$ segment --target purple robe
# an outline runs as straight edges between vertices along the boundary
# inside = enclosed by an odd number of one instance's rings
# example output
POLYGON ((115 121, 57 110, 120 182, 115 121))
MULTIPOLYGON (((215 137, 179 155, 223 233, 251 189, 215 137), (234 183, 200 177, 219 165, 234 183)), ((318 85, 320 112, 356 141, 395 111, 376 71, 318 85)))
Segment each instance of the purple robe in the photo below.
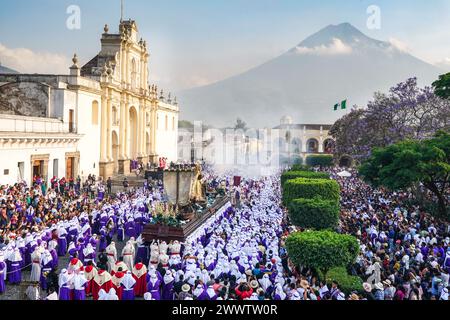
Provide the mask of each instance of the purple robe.
POLYGON ((160 289, 161 282, 162 281, 158 280, 153 285, 151 281, 148 281, 147 287, 147 291, 151 293, 153 299, 157 300, 161 300, 160 289))
POLYGON ((122 300, 133 300, 135 299, 134 288, 133 288, 129 290, 125 290, 127 289, 123 288, 122 295, 122 300))
POLYGON ((148 248, 145 246, 138 246, 137 252, 136 255, 136 259, 134 260, 139 261, 137 260, 141 259, 143 264, 146 265, 148 265, 149 260, 148 253, 148 248))
POLYGON ((57 269, 58 265, 58 255, 55 249, 51 249, 53 250, 50 250, 50 254, 52 255, 52 269, 57 269))
POLYGON ((65 286, 61 286, 59 290, 59 300, 63 300, 68 301, 66 300, 71 300, 71 289, 65 286))
POLYGON ((203 292, 198 296, 197 296, 196 300, 201 300, 199 301, 206 300, 210 300, 210 298, 206 291, 207 290, 203 290, 203 292))
POLYGON ((119 242, 123 242, 124 238, 125 234, 124 236, 124 230, 123 226, 119 226, 117 230, 117 238, 119 242))
POLYGON ((4 262, 0 262, 0 294, 4 293, 6 290, 6 286, 4 276, 6 269, 6 263, 4 262))
POLYGON ((125 225, 125 232, 126 236, 130 238, 132 237, 136 238, 136 234, 135 229, 134 222, 127 222, 125 225))
POLYGON ((162 300, 169 300, 169 301, 173 300, 173 290, 174 280, 170 282, 166 284, 167 283, 163 283, 162 298, 162 300))
MULTIPOLYGON (((86 299, 86 290, 84 289, 82 290, 74 290, 74 300, 82 301, 86 299)), ((86 282, 85 286, 85 288, 87 284, 86 282)))
POLYGON ((60 256, 61 257, 66 255, 67 251, 67 240, 65 236, 63 236, 58 238, 58 256, 60 256))
POLYGON ((44 273, 47 273, 51 271, 52 269, 53 261, 51 261, 47 263, 47 264, 43 266, 41 270, 41 274, 40 281, 41 287, 43 290, 47 290, 48 289, 48 285, 46 276, 44 276, 44 273))
POLYGON ((17 261, 15 262, 10 262, 10 266, 8 270, 8 282, 11 284, 17 284, 21 282, 22 281, 21 266, 21 261, 17 261))

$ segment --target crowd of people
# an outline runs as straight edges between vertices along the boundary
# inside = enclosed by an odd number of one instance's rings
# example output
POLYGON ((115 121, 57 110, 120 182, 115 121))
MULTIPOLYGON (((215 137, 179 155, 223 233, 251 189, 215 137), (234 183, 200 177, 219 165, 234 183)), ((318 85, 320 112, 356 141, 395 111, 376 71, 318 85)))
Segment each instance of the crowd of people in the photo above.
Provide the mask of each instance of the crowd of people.
POLYGON ((144 226, 152 222, 156 211, 167 206, 163 185, 158 183, 110 196, 100 189, 94 197, 74 183, 73 192, 52 186, 44 192, 38 181, 29 189, 24 183, 2 187, 0 193, 2 222, 0 244, 0 294, 7 290, 6 284, 14 285, 28 280, 30 284, 26 292, 29 299, 100 300, 278 300, 448 300, 448 284, 450 267, 449 224, 436 220, 418 207, 405 206, 409 193, 395 193, 372 188, 360 180, 355 170, 351 177, 343 178, 336 174, 342 169, 328 169, 330 176, 338 181, 342 187, 340 232, 354 235, 359 241, 361 250, 357 260, 347 271, 364 279, 363 289, 345 293, 338 282, 327 283, 320 279, 315 271, 291 264, 284 243, 287 235, 298 230, 289 224, 287 212, 281 205, 281 188, 278 174, 262 177, 237 179, 231 174, 218 175, 210 168, 205 167, 203 179, 208 182, 208 190, 231 195, 231 202, 216 213, 183 243, 158 241, 146 246, 141 235, 144 226), (31 268, 30 279, 23 279, 22 270, 31 268), (67 266, 59 261, 61 257, 70 257, 67 266))
POLYGON ((364 289, 370 299, 383 300, 448 300, 448 295, 450 264, 450 226, 448 222, 436 218, 419 205, 412 205, 414 196, 410 191, 390 192, 384 189, 374 189, 360 179, 356 170, 350 170, 352 177, 340 177, 337 173, 342 170, 338 168, 329 171, 332 177, 338 181, 341 187, 341 212, 339 232, 355 235, 360 243, 360 253, 356 262, 349 271, 353 274, 370 281, 372 285, 365 283, 364 289))

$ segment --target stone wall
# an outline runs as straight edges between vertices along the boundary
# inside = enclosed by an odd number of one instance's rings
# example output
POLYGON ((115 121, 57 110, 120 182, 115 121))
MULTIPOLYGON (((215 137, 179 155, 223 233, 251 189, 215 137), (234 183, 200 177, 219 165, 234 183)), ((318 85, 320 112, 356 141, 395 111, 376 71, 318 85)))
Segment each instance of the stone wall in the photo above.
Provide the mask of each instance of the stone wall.
POLYGON ((48 114, 49 101, 50 87, 44 84, 35 82, 15 82, 9 83, 0 86, 0 113, 14 115, 38 117, 46 117, 48 114))

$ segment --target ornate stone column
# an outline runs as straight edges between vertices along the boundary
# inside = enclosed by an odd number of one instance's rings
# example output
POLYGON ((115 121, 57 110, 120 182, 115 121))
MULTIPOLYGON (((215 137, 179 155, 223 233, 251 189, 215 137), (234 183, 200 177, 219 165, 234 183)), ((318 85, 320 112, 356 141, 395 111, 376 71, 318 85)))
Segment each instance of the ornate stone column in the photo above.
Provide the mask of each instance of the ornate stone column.
POLYGON ((107 90, 106 93, 102 96, 101 105, 101 117, 100 130, 101 134, 100 145, 100 163, 105 163, 108 161, 107 158, 106 142, 107 128, 107 122, 106 124, 107 116, 107 90))
POLYGON ((112 132, 112 90, 108 88, 107 107, 107 116, 106 120, 107 124, 107 128, 106 151, 107 149, 106 155, 108 162, 112 162, 113 161, 112 156, 112 140, 111 142, 112 136, 111 138, 112 132))

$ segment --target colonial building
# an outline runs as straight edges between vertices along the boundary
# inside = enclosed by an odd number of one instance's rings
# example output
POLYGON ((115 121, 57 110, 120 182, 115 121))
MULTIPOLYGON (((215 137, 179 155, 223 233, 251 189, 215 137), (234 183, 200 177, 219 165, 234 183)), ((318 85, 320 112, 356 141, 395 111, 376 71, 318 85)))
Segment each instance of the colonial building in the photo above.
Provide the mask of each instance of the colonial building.
POLYGON ((199 128, 183 128, 179 130, 178 149, 178 160, 204 160, 219 165, 251 165, 274 166, 293 164, 301 157, 304 163, 307 156, 315 154, 332 154, 334 150, 334 141, 329 132, 331 125, 319 124, 294 124, 291 117, 286 116, 281 119, 280 124, 274 128, 238 130, 231 128, 207 128, 203 130, 199 128))
POLYGON ((278 130, 278 146, 279 152, 289 163, 293 159, 300 157, 305 160, 308 155, 317 154, 332 154, 334 150, 335 142, 329 133, 329 131, 333 125, 319 124, 294 124, 292 118, 288 116, 281 117, 280 125, 277 126, 273 129, 278 130))
POLYGON ((139 38, 137 26, 133 20, 120 22, 118 34, 111 34, 106 24, 101 39, 101 50, 94 58, 81 67, 75 54, 69 75, 5 74, 0 74, 0 183, 13 183, 19 179, 29 182, 35 174, 47 178, 52 176, 67 177, 86 176, 90 174, 100 175, 105 178, 117 174, 130 174, 130 160, 140 160, 144 162, 157 162, 159 157, 166 157, 170 161, 177 161, 178 118, 179 108, 176 100, 148 82, 149 53, 146 42, 139 38))

